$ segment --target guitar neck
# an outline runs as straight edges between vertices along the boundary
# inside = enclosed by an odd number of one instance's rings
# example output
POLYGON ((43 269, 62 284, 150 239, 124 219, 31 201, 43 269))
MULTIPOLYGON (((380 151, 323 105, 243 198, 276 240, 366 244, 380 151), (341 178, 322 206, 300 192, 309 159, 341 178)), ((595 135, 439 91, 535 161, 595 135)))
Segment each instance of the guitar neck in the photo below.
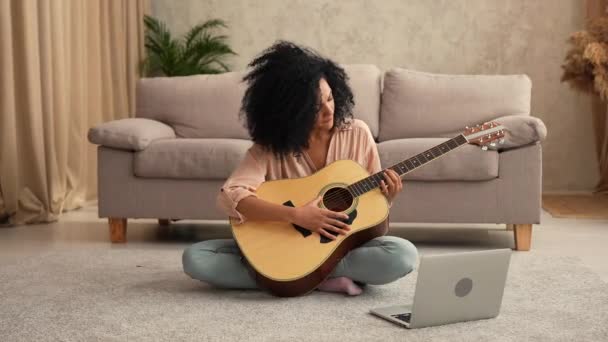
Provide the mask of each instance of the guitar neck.
MULTIPOLYGON (((464 135, 460 134, 460 135, 434 147, 390 167, 388 168, 393 170, 401 177, 405 174, 410 172, 464 145, 468 142, 464 135)), ((356 197, 380 187, 380 181, 385 179, 383 175, 383 170, 368 177, 354 183, 348 186, 347 189, 356 197)))

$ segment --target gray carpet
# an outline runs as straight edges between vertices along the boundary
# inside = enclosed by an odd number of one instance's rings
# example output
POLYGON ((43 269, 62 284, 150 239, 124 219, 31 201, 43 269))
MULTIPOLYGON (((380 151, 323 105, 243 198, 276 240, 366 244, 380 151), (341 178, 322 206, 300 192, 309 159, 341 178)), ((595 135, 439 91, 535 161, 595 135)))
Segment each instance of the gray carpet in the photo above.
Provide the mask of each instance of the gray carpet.
POLYGON ((163 250, 132 246, 107 249, 52 251, 6 264, 0 269, 0 341, 167 341, 171 340, 310 341, 557 341, 608 341, 608 285, 575 258, 552 258, 532 253, 513 253, 502 309, 499 318, 416 330, 406 330, 368 314, 369 307, 411 302, 416 274, 395 283, 379 287, 369 286, 364 294, 355 298, 317 292, 302 298, 279 299, 258 291, 226 291, 213 289, 202 283, 191 279, 181 271, 181 246, 169 246, 163 250))

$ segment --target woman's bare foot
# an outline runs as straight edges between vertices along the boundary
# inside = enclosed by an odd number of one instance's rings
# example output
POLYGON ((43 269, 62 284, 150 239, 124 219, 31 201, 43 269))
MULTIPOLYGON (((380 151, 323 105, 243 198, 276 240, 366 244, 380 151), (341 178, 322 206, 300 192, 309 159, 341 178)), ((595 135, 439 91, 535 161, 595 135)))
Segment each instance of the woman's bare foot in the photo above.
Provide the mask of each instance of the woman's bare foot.
POLYGON ((346 293, 352 296, 360 295, 362 293, 362 289, 353 282, 350 278, 344 277, 337 277, 335 278, 329 278, 319 285, 318 288, 320 291, 331 292, 335 292, 346 293))

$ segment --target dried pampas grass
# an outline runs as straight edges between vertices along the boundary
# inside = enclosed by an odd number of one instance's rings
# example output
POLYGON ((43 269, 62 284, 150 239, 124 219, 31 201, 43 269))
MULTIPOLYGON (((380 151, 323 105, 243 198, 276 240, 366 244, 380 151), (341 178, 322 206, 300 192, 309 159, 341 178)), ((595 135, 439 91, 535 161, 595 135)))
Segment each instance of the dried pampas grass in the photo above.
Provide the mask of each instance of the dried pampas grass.
POLYGON ((600 17, 589 22, 587 30, 575 32, 569 37, 568 42, 571 46, 565 57, 565 62, 562 66, 563 72, 561 79, 562 82, 567 82, 575 89, 580 91, 598 94, 603 100, 608 100, 608 17, 600 17))

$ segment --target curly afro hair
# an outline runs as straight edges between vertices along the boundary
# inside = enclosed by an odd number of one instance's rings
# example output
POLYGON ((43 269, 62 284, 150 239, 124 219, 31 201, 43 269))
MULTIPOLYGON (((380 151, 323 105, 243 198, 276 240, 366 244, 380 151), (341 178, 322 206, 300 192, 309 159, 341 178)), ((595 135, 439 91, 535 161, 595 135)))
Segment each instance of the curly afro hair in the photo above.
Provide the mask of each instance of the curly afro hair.
POLYGON ((246 126, 253 141, 273 153, 278 157, 285 156, 291 153, 300 153, 308 147, 308 140, 315 123, 320 104, 319 80, 324 78, 332 90, 335 105, 334 114, 334 128, 341 128, 353 117, 352 110, 354 103, 352 91, 348 84, 348 77, 344 70, 334 62, 321 56, 313 50, 285 41, 278 41, 255 58, 248 66, 252 68, 242 80, 248 82, 248 87, 242 100, 241 115, 246 116, 246 126))

